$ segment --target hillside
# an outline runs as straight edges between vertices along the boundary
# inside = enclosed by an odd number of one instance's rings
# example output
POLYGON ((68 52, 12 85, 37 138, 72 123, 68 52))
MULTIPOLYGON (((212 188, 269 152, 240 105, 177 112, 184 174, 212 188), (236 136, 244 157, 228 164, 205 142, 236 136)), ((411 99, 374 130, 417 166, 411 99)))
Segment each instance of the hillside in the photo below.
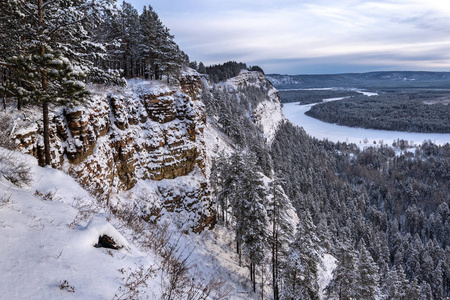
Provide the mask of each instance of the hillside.
POLYGON ((426 72, 404 71, 387 71, 385 72, 353 73, 343 74, 304 75, 291 75, 267 74, 268 80, 272 82, 277 89, 315 88, 328 88, 332 87, 339 88, 361 88, 365 89, 414 88, 448 88, 450 81, 450 72, 426 72))
POLYGON ((389 93, 426 102, 410 111, 442 101, 429 112, 445 127, 445 116, 435 112, 449 100, 446 94, 450 78, 448 73, 416 72, 381 72, 329 75, 265 75, 261 67, 232 62, 205 67, 203 63, 191 62, 150 5, 139 11, 126 2, 115 8, 112 1, 6 1, 0 10, 0 100, 0 255, 0 299, 115 299, 205 300, 234 299, 449 299, 450 291, 450 143, 425 141, 421 145, 397 138, 390 146, 381 139, 357 144, 314 138, 285 118, 277 87, 301 89, 287 97, 313 103, 333 94, 335 98, 389 93), (307 88, 317 89, 311 95, 307 88))
MULTIPOLYGON (((240 110, 248 131, 240 141, 246 141, 250 147, 269 147, 284 119, 277 93, 261 73, 244 71, 238 76, 217 84, 210 84, 206 78, 191 70, 183 75, 180 85, 171 85, 158 81, 130 81, 127 88, 106 88, 92 85, 94 99, 81 105, 68 107, 50 107, 53 168, 39 166, 42 131, 37 111, 31 107, 18 111, 8 106, 9 117, 2 113, 0 117, 8 135, 23 154, 0 148, 1 199, 2 255, 12 258, 1 263, 4 284, 0 294, 12 299, 28 299, 39 289, 33 299, 66 298, 126 299, 130 297, 158 299, 170 299, 168 292, 182 299, 195 295, 213 299, 259 298, 249 287, 247 262, 240 266, 234 247, 235 234, 230 226, 216 221, 216 201, 210 195, 209 179, 213 162, 221 154, 231 155, 239 147, 214 114, 205 117, 204 96, 218 102, 217 93, 230 105, 240 110), (108 235, 120 249, 96 248, 102 235, 108 235), (192 167, 182 156, 171 158, 170 151, 176 155, 197 148, 192 167), (15 278, 22 278, 27 283, 26 288, 19 286, 15 278), (179 164, 184 168, 174 168, 172 162, 179 164), (176 269, 174 263, 181 263, 182 269, 176 269), (250 95, 256 91, 260 94, 256 98, 250 95), (196 281, 185 281, 193 275, 196 281)), ((321 266, 320 279, 323 287, 327 284, 334 261, 331 256, 325 256, 328 265, 321 266)), ((257 271, 265 283, 264 293, 270 295, 270 277, 257 271)), ((297 217, 292 208, 289 217, 294 227, 297 217)), ((265 187, 268 191, 271 178, 264 176, 265 187)), ((267 152, 261 152, 261 159, 267 159, 267 152)))

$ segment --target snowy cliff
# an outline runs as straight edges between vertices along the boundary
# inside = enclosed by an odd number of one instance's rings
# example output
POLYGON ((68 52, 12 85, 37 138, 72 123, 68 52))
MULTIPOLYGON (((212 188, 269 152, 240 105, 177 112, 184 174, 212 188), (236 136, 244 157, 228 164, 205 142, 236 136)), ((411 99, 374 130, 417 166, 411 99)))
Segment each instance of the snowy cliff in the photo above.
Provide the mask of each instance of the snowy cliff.
POLYGON ((1 279, 5 284, 0 291, 6 298, 23 299, 74 298, 121 299, 130 297, 134 290, 153 299, 161 299, 171 289, 170 276, 175 275, 186 281, 176 282, 178 296, 189 291, 211 294, 204 299, 216 299, 226 294, 226 299, 256 299, 247 283, 247 268, 239 265, 233 242, 233 235, 226 227, 218 225, 212 230, 204 230, 198 234, 188 233, 192 227, 197 233, 215 222, 206 176, 210 160, 220 150, 231 149, 237 146, 219 127, 207 120, 204 104, 200 100, 201 94, 217 88, 246 102, 246 92, 252 91, 263 97, 253 101, 244 117, 255 125, 262 141, 269 144, 283 119, 276 91, 258 72, 244 72, 239 76, 214 87, 205 78, 194 73, 184 74, 179 86, 171 86, 159 81, 130 81, 127 88, 90 87, 93 93, 92 102, 70 107, 53 107, 51 120, 52 168, 38 167, 42 146, 39 110, 29 107, 18 113, 10 107, 13 118, 12 132, 21 152, 28 154, 10 153, 0 147, 0 237, 4 244, 0 251, 4 257, 13 258, 0 263, 1 279), (16 188, 5 176, 8 163, 24 162, 33 176, 28 184, 16 188), (109 235, 120 249, 116 250, 97 248, 102 235, 109 235), (170 261, 190 264, 183 274, 171 274, 170 261), (145 279, 145 283, 134 287, 127 284, 145 279), (27 283, 25 287, 16 282, 19 277, 27 283))
MULTIPOLYGON (((179 85, 169 85, 159 81, 131 80, 126 88, 110 88, 94 85, 89 87, 92 93, 92 100, 75 106, 55 107, 51 113, 50 135, 51 143, 52 167, 64 170, 77 180, 84 188, 116 209, 120 209, 120 193, 131 191, 130 201, 125 201, 127 205, 138 205, 140 216, 148 220, 160 217, 164 211, 179 211, 188 212, 199 230, 214 223, 214 214, 209 208, 209 194, 205 173, 205 150, 203 132, 206 120, 205 108, 199 98, 201 87, 201 77, 195 73, 185 73, 179 85), (146 194, 147 202, 137 198, 136 194, 146 194)), ((43 152, 41 123, 37 111, 30 109, 15 115, 15 128, 12 133, 20 150, 39 159, 43 152)))
POLYGON ((284 120, 284 116, 282 112, 280 99, 278 92, 266 78, 262 73, 253 71, 253 72, 243 70, 239 75, 230 79, 225 82, 217 85, 231 94, 236 93, 238 94, 244 92, 245 94, 245 89, 253 88, 255 89, 250 89, 250 93, 263 93, 255 99, 256 106, 250 105, 247 109, 248 113, 252 115, 253 121, 260 129, 265 138, 267 143, 270 144, 274 139, 277 129, 284 120))

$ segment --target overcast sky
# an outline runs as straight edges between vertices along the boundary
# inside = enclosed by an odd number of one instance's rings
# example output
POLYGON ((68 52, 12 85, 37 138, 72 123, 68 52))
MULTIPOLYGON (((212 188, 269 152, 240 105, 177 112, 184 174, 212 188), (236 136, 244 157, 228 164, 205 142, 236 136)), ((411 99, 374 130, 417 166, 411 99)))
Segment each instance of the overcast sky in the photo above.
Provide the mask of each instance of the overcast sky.
POLYGON ((262 67, 266 73, 297 74, 312 74, 377 71, 382 70, 415 70, 450 71, 450 0, 379 0, 375 1, 353 0, 192 0, 128 0, 140 12, 144 5, 151 5, 159 15, 163 23, 168 26, 176 41, 192 60, 201 61, 206 65, 221 63, 232 60, 262 67))

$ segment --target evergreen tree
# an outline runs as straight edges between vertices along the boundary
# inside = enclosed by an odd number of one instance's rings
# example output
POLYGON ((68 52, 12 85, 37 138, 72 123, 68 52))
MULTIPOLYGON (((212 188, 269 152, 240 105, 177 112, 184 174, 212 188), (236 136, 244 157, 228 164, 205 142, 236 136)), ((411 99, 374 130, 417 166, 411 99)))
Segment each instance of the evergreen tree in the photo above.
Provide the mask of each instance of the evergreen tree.
POLYGON ((319 299, 318 272, 318 264, 320 261, 320 252, 318 247, 319 241, 316 235, 316 229, 308 212, 302 212, 300 220, 298 224, 294 239, 290 246, 288 256, 282 274, 282 284, 280 294, 280 299, 319 299))
MULTIPOLYGON (((265 207, 266 195, 264 183, 254 155, 246 151, 236 150, 228 160, 219 162, 216 166, 213 175, 213 180, 223 184, 222 193, 229 201, 233 218, 236 242, 236 247, 239 258, 239 265, 242 265, 242 254, 244 253, 248 256, 250 263, 250 278, 252 282, 254 291, 256 290, 256 267, 262 264, 265 257, 265 250, 267 247, 267 240, 268 236, 267 231, 268 221, 267 212, 265 207), (225 173, 218 174, 219 169, 225 173)), ((226 202, 222 202, 221 205, 227 206, 226 202)))
POLYGON ((358 299, 378 299, 380 291, 379 290, 379 271, 378 267, 370 254, 366 249, 364 245, 362 245, 360 250, 358 259, 357 264, 357 283, 355 287, 355 292, 358 299))
POLYGON ((159 66, 155 62, 155 54, 162 41, 157 39, 157 35, 162 31, 164 27, 157 14, 151 6, 144 6, 143 11, 139 18, 141 31, 140 34, 140 48, 141 54, 145 61, 145 67, 146 77, 149 77, 151 79, 159 79, 159 66))
POLYGON ((270 239, 270 242, 272 254, 272 276, 273 294, 275 300, 279 299, 279 288, 278 284, 279 278, 279 272, 281 267, 284 263, 288 252, 288 246, 293 237, 293 230, 288 212, 289 210, 293 210, 292 204, 284 193, 281 186, 283 180, 276 178, 270 182, 269 187, 271 196, 267 212, 272 225, 272 231, 270 239))
POLYGON ((243 213, 242 220, 239 220, 238 224, 243 227, 243 236, 244 246, 250 260, 250 266, 251 278, 253 282, 253 291, 256 292, 256 267, 262 264, 266 255, 267 241, 268 233, 267 235, 268 219, 265 207, 265 189, 261 174, 256 170, 251 168, 253 163, 253 168, 256 166, 256 159, 253 155, 249 159, 253 160, 248 171, 247 177, 245 180, 243 199, 243 213))
POLYGON ((170 34, 169 29, 163 25, 158 16, 151 6, 144 7, 143 11, 139 18, 141 31, 140 35, 141 43, 140 41, 141 55, 146 60, 145 67, 146 71, 151 79, 161 79, 164 73, 168 78, 179 78, 182 67, 188 65, 189 59, 185 53, 180 50, 178 46, 174 41, 174 36, 170 34))
POLYGON ((202 63, 204 62, 200 62, 198 66, 198 72, 201 74, 206 74, 206 68, 204 64, 202 63))
POLYGON ((90 73, 98 77, 102 75, 102 71, 95 67, 92 59, 103 52, 104 48, 91 40, 91 33, 101 22, 102 11, 106 9, 113 3, 109 0, 105 1, 72 0, 64 1, 60 0, 44 2, 43 0, 33 1, 21 1, 5 0, 2 4, 2 16, 6 15, 16 27, 14 31, 6 34, 13 35, 16 41, 6 60, 7 68, 20 80, 20 84, 7 80, 8 91, 15 95, 19 95, 25 102, 37 105, 42 105, 43 118, 44 148, 45 157, 41 162, 51 164, 49 129, 49 103, 57 104, 86 99, 88 94, 85 89, 84 81, 90 73))
POLYGON ((123 71, 123 75, 127 78, 132 78, 139 74, 138 61, 140 58, 138 46, 140 42, 139 37, 140 28, 139 15, 136 9, 130 4, 124 1, 117 17, 116 22, 121 43, 120 51, 122 64, 121 63, 121 68, 123 71))
POLYGON ((355 286, 357 282, 358 276, 356 267, 357 257, 357 253, 351 248, 345 245, 339 249, 338 262, 337 267, 333 271, 333 277, 326 289, 326 292, 329 297, 333 297, 341 300, 358 299, 358 295, 356 293, 355 286))
POLYGON ((384 293, 388 299, 397 300, 402 300, 406 299, 408 292, 409 287, 409 283, 404 272, 402 267, 395 267, 389 271, 383 290, 384 293))
POLYGON ((213 195, 215 196, 217 207, 217 211, 219 215, 219 219, 227 226, 228 199, 230 191, 230 187, 229 185, 232 181, 227 177, 230 175, 229 168, 229 163, 228 159, 222 151, 216 158, 213 158, 212 163, 210 177, 210 183, 212 190, 213 195))

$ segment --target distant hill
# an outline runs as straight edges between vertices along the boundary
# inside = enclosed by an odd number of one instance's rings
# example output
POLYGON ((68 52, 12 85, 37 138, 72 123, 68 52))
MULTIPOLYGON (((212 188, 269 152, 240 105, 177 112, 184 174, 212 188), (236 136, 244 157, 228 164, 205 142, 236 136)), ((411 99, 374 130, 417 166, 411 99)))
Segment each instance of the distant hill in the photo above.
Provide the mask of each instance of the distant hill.
POLYGON ((429 72, 407 71, 379 71, 381 72, 358 73, 333 74, 313 75, 290 75, 270 74, 266 75, 267 79, 278 89, 309 88, 325 88, 329 87, 346 88, 437 88, 450 88, 450 72, 429 72))

